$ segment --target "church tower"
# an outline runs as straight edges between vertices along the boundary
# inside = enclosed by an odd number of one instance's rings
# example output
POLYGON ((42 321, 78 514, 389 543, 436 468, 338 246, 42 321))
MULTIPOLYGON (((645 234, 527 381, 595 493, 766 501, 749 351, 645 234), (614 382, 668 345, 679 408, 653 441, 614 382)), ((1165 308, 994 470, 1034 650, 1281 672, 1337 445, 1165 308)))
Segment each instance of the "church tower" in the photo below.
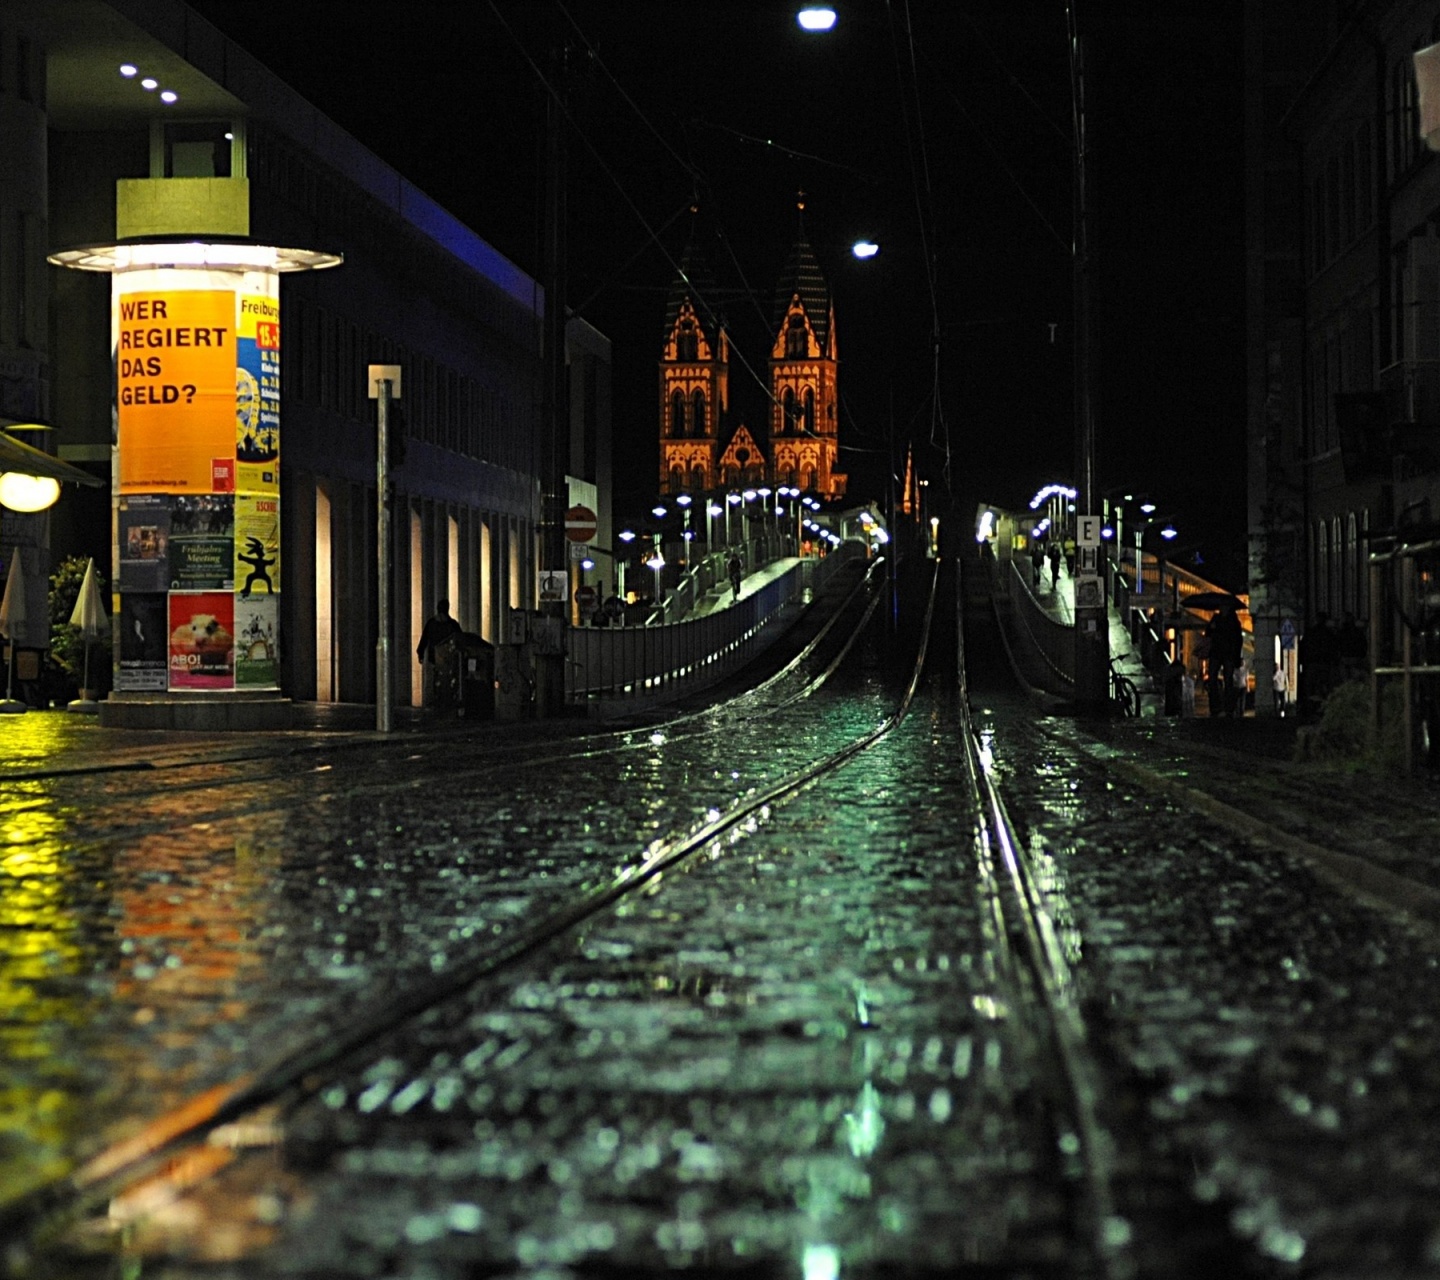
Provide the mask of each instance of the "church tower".
POLYGON ((831 499, 844 496, 847 477, 838 471, 838 362, 833 301, 804 231, 802 198, 799 231, 776 292, 774 340, 770 360, 771 407, 770 436, 771 473, 774 483, 793 485, 831 499))
POLYGON ((702 257, 691 241, 684 254, 668 298, 659 371, 660 460, 659 493, 668 495, 686 491, 700 492, 716 487, 720 434, 729 406, 729 340, 722 321, 714 309, 716 290, 702 257))

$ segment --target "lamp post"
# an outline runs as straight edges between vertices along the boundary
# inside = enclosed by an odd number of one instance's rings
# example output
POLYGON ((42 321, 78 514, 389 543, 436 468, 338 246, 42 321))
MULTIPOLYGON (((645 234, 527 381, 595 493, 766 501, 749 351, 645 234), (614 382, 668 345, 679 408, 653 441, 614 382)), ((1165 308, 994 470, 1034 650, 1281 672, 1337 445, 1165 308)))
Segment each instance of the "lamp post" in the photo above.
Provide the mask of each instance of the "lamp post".
POLYGON ((733 509, 743 500, 741 493, 731 492, 726 494, 726 536, 727 546, 734 546, 734 540, 731 516, 733 509))
POLYGON ((707 527, 707 553, 713 553, 715 549, 714 544, 715 536, 714 522, 716 517, 723 513, 723 508, 711 499, 706 499, 707 527))
POLYGON ((627 528, 618 534, 619 540, 625 544, 625 553, 617 558, 617 572, 619 580, 617 593, 623 601, 627 599, 628 575, 628 569, 630 546, 637 536, 633 530, 627 528))
POLYGON ((383 733, 391 732, 393 727, 392 670, 390 648, 391 620, 391 506, 389 488, 389 422, 392 400, 399 399, 401 390, 401 367, 397 365, 369 365, 367 371, 370 394, 377 402, 377 585, 378 627, 376 651, 376 731, 383 733))

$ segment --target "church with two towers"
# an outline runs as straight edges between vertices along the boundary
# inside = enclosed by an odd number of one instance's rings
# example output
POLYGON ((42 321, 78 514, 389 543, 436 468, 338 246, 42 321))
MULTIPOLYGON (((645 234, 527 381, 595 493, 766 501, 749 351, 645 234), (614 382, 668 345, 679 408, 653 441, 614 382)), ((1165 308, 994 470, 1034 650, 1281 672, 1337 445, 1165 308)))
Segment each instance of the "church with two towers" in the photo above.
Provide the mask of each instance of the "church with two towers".
POLYGON ((736 355, 737 377, 764 381, 766 422, 760 431, 731 407, 732 346, 730 333, 714 282, 692 239, 669 291, 659 370, 659 493, 706 492, 734 486, 789 485, 826 499, 843 497, 847 478, 838 468, 838 362, 833 299, 801 223, 776 291, 766 372, 736 355))

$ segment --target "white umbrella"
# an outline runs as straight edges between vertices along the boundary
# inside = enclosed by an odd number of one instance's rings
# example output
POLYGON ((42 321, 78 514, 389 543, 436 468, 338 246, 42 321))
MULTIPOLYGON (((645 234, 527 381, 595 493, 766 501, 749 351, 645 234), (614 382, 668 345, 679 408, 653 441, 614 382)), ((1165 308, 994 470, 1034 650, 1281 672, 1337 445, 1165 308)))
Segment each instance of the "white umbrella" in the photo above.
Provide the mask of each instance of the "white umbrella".
POLYGON ((0 713, 19 713, 29 710, 25 702, 13 699, 13 687, 17 633, 25 628, 26 616, 25 598, 26 592, 21 548, 15 546, 12 550, 3 598, 0 602, 0 632, 9 642, 7 686, 6 697, 0 704, 0 713))
POLYGON ((110 623, 103 604, 92 557, 88 563, 69 623, 80 629, 84 645, 84 658, 82 688, 82 697, 68 704, 68 711, 94 714, 98 710, 98 703, 89 697, 88 667, 91 641, 103 637, 110 623))

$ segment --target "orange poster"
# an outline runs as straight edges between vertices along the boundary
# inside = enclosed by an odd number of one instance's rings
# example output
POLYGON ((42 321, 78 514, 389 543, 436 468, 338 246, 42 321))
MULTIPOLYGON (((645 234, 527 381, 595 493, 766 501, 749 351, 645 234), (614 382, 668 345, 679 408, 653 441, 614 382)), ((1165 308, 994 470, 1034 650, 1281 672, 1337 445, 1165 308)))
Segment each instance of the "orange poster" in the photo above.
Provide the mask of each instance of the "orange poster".
POLYGON ((236 294, 225 290, 158 290, 121 295, 117 299, 117 400, 121 492, 194 494, 233 491, 235 468, 236 362, 236 294))

